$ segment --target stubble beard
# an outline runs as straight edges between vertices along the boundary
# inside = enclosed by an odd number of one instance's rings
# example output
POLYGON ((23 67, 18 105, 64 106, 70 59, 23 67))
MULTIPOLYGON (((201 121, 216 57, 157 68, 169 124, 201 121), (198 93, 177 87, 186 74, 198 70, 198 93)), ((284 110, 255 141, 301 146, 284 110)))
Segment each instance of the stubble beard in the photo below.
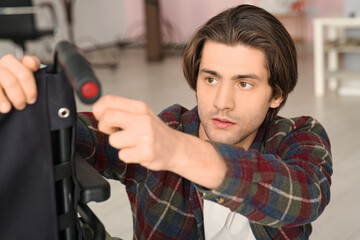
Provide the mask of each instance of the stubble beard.
POLYGON ((246 134, 242 134, 242 130, 238 128, 237 130, 233 131, 229 129, 214 129, 214 127, 207 126, 210 124, 203 124, 204 131, 209 140, 214 142, 223 143, 231 145, 236 145, 240 143, 248 137, 251 133, 246 134))
POLYGON ((213 111, 208 113, 204 113, 198 108, 198 114, 200 119, 200 123, 207 137, 210 141, 232 145, 236 145, 241 146, 243 141, 256 131, 257 132, 263 120, 261 120, 261 116, 257 115, 253 116, 246 124, 239 116, 231 116, 230 114, 224 113, 220 111, 213 111), (235 125, 227 129, 223 129, 217 128, 213 124, 212 119, 215 117, 219 117, 230 121, 235 123, 235 125))
POLYGON ((242 130, 240 126, 241 121, 239 117, 233 117, 226 114, 220 113, 219 111, 215 112, 211 112, 205 115, 199 109, 199 116, 202 126, 207 137, 210 141, 232 145, 235 145, 241 142, 249 136, 251 132, 247 133, 242 130), (219 117, 225 119, 227 119, 237 124, 227 129, 221 129, 217 128, 213 125, 212 120, 215 117, 219 117))

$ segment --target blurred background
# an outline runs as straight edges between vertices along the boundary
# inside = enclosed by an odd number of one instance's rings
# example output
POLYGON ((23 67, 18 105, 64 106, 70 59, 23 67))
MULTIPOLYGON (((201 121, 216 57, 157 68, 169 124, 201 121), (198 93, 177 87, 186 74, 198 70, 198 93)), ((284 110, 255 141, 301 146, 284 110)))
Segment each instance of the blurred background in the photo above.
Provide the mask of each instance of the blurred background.
MULTIPOLYGON (((76 44, 91 63, 103 86, 103 94, 116 94, 145 101, 157 113, 170 105, 178 103, 188 108, 195 107, 195 94, 187 85, 181 70, 182 51, 187 41, 196 29, 210 18, 226 8, 245 3, 260 6, 272 13, 283 23, 295 41, 298 50, 299 72, 299 82, 294 92, 290 94, 287 104, 279 113, 286 118, 302 115, 310 115, 316 118, 325 126, 332 144, 334 170, 331 202, 319 219, 313 223, 313 233, 311 239, 322 239, 345 240, 360 239, 359 208, 360 188, 358 184, 360 180, 360 126, 360 0, 255 0, 251 1, 231 0, 222 1, 214 0, 71 0, 33 0, 34 6, 41 6, 35 15, 35 27, 39 32, 43 30, 44 36, 18 37, 12 30, 21 29, 26 25, 8 26, 10 33, 2 29, 7 27, 1 17, 5 12, 0 11, 0 57, 9 53, 20 57, 24 54, 37 55, 45 65, 52 62, 54 47, 58 41, 66 39, 76 44)), ((112 195, 108 202, 91 205, 111 235, 126 239, 132 239, 132 218, 126 194, 121 183, 111 181, 112 195)), ((78 103, 78 111, 90 111, 92 107, 78 103)), ((6 3, 15 0, 1 0, 0 8, 6 3)))

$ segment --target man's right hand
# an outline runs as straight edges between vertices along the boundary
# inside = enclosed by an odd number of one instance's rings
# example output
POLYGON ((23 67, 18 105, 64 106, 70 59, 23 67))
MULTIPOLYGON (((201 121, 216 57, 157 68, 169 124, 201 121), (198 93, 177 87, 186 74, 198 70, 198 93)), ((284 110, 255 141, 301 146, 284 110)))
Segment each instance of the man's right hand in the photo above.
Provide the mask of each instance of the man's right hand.
POLYGON ((27 104, 32 104, 36 102, 37 96, 37 89, 34 74, 40 67, 40 61, 38 58, 31 56, 26 56, 20 61, 11 55, 4 55, 0 60, 0 113, 7 113, 11 110, 12 106, 17 110, 21 110, 25 108, 27 104))

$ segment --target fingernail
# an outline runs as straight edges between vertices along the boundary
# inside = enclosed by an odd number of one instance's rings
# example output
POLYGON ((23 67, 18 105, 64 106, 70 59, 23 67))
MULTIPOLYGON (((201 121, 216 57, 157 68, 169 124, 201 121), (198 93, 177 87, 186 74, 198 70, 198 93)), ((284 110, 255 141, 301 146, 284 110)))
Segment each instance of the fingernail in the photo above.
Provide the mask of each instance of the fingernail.
POLYGON ((16 108, 19 110, 24 110, 26 106, 26 104, 22 104, 24 105, 20 105, 19 107, 16 108))
POLYGON ((100 132, 100 130, 96 128, 91 125, 87 125, 88 128, 95 131, 100 132))
POLYGON ((2 113, 6 113, 10 111, 11 107, 11 105, 7 102, 3 102, 2 104, 1 102, 0 110, 2 113))
POLYGON ((36 102, 36 98, 31 98, 28 100, 28 104, 34 104, 36 102))

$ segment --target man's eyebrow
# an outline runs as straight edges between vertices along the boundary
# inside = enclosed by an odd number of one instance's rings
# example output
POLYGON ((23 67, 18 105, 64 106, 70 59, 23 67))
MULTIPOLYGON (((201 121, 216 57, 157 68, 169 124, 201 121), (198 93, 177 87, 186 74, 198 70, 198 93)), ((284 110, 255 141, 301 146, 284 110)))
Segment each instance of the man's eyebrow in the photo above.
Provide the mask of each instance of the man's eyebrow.
POLYGON ((261 78, 255 74, 241 74, 237 75, 236 74, 233 78, 232 76, 232 80, 245 79, 250 79, 261 80, 261 78))
MULTIPOLYGON (((258 75, 249 73, 251 74, 240 74, 236 75, 231 78, 233 80, 246 79, 250 79, 261 80, 261 79, 258 75)), ((220 78, 222 78, 222 75, 215 71, 204 68, 200 70, 200 73, 206 73, 214 76, 220 78)))
POLYGON ((214 76, 220 78, 222 77, 221 74, 218 73, 218 72, 204 68, 200 70, 200 73, 206 73, 214 76))

